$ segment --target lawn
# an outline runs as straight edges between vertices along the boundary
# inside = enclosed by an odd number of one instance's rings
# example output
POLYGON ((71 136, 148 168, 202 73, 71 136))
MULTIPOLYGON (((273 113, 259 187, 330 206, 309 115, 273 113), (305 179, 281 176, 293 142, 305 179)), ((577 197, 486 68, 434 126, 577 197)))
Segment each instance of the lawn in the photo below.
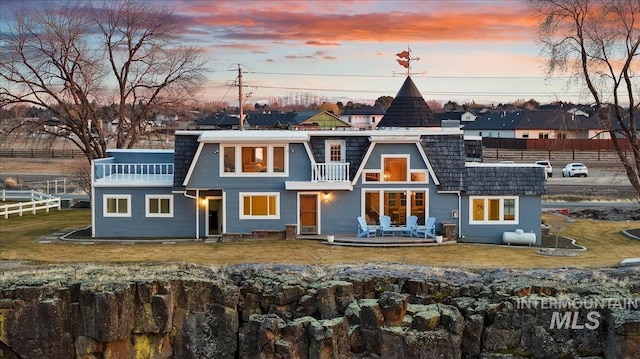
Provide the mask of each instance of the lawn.
POLYGON ((90 210, 63 210, 6 219, 0 218, 0 260, 26 261, 32 263, 62 263, 85 262, 107 263, 144 262, 184 262, 201 264, 272 263, 307 264, 352 264, 378 262, 450 267, 480 268, 503 267, 513 268, 594 267, 604 267, 617 266, 621 259, 640 256, 640 241, 630 239, 621 234, 622 230, 640 227, 639 223, 584 220, 568 223, 563 218, 543 213, 544 221, 552 225, 552 230, 561 229, 560 234, 576 239, 580 245, 587 247, 588 251, 578 252, 578 257, 555 257, 536 254, 536 248, 462 244, 447 245, 434 247, 374 248, 332 246, 309 240, 267 241, 205 244, 201 242, 194 242, 171 244, 134 244, 104 243, 91 245, 56 241, 47 244, 38 242, 42 237, 60 231, 87 226, 91 220, 90 210))

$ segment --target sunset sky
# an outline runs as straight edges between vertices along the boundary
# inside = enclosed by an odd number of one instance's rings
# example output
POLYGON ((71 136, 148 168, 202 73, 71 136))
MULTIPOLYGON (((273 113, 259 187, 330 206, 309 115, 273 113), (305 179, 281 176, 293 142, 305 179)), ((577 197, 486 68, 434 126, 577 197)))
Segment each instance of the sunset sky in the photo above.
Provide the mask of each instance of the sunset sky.
MULTIPOLYGON (((225 101, 237 105, 237 89, 226 86, 236 78, 238 62, 244 67, 245 92, 252 93, 247 103, 264 102, 269 98, 305 93, 332 101, 372 101, 381 96, 395 96, 405 77, 405 69, 396 62, 396 54, 410 47, 412 56, 421 58, 412 62, 412 78, 426 100, 491 103, 510 102, 519 99, 535 99, 544 104, 555 100, 588 102, 588 97, 577 89, 566 87, 567 80, 563 78, 545 79, 544 63, 536 40, 535 23, 529 14, 524 0, 465 1, 461 0, 385 1, 344 0, 312 1, 279 0, 234 1, 202 0, 146 0, 175 9, 174 13, 185 26, 184 41, 202 46, 209 56, 211 69, 201 99, 208 102, 225 101)), ((0 0, 0 11, 5 14, 21 2, 0 0)), ((42 0, 26 2, 32 6, 42 0)))

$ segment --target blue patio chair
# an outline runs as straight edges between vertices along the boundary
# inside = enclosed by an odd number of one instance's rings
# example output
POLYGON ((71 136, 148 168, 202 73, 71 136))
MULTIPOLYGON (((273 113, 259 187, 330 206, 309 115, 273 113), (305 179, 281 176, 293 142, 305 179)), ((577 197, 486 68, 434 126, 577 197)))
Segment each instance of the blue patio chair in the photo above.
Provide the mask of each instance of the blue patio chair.
POLYGON ((406 225, 401 227, 400 228, 401 233, 404 237, 405 235, 409 236, 413 236, 414 231, 418 229, 417 225, 418 217, 414 215, 408 217, 406 225))
POLYGON ((392 228, 391 227, 391 217, 387 215, 382 215, 379 217, 380 227, 380 233, 382 236, 389 235, 393 236, 394 232, 392 228))
POLYGON ((413 235, 417 237, 430 238, 434 238, 435 240, 436 235, 435 231, 436 233, 435 221, 436 221, 435 217, 429 217, 426 222, 425 227, 426 228, 417 228, 413 231, 413 235))
POLYGON ((375 237, 376 235, 376 230, 375 228, 368 225, 365 219, 365 218, 360 216, 360 217, 356 218, 358 219, 358 228, 357 237, 375 237))

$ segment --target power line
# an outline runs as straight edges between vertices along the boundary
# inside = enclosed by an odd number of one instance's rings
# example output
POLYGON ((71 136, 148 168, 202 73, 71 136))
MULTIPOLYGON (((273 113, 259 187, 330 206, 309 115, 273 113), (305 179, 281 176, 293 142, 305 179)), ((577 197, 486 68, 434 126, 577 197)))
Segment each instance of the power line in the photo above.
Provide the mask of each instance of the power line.
MULTIPOLYGON (((288 76, 307 76, 330 77, 344 77, 367 78, 387 78, 400 77, 395 75, 381 75, 359 74, 331 74, 309 73, 274 72, 261 72, 251 72, 254 74, 288 76)), ((438 79, 516 79, 568 79, 571 77, 553 76, 555 77, 535 76, 435 76, 429 75, 425 78, 438 79)), ((415 78, 421 78, 420 76, 415 78)))

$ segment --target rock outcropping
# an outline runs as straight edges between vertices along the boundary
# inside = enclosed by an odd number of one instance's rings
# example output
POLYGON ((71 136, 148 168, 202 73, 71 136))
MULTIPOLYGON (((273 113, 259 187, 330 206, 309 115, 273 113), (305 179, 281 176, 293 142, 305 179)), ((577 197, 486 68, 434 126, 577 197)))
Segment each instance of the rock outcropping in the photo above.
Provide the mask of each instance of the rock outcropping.
POLYGON ((350 358, 573 358, 577 357, 639 358, 640 349, 640 271, 629 269, 496 270, 481 272, 401 265, 377 264, 356 267, 340 266, 273 266, 251 265, 216 268, 173 264, 165 266, 102 266, 90 265, 15 268, 0 274, 0 358, 350 358))

